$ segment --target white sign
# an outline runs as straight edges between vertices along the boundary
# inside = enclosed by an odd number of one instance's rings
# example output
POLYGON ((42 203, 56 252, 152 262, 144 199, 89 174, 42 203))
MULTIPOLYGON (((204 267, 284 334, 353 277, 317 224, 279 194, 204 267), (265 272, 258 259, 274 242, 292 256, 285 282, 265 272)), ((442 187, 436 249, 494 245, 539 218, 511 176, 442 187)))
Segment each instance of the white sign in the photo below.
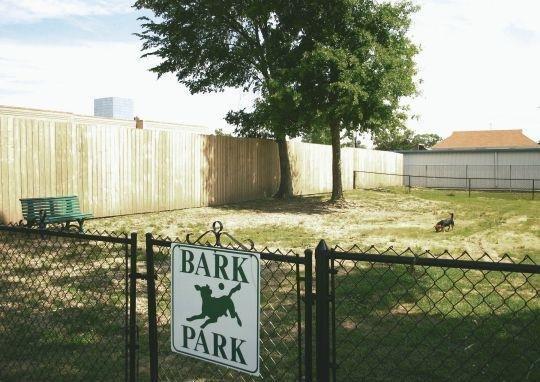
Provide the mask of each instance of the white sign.
POLYGON ((171 249, 172 284, 171 309, 171 345, 172 351, 255 375, 259 374, 260 254, 217 248, 172 243, 171 249))

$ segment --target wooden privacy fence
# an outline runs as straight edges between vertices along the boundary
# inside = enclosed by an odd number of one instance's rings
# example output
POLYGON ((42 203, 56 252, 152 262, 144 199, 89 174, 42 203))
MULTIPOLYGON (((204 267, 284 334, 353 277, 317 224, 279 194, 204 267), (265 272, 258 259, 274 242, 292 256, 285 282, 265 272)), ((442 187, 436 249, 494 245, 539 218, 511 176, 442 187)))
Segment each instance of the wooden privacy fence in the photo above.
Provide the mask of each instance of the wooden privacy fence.
MULTIPOLYGON (((0 112, 0 220, 8 223, 22 219, 19 198, 64 195, 79 195, 82 210, 91 212, 97 217, 168 210, 222 204, 270 196, 277 188, 279 180, 279 163, 277 145, 271 140, 249 139, 197 134, 191 132, 150 129, 138 129, 126 126, 125 122, 101 124, 97 122, 80 123, 53 118, 34 118, 6 113, 0 112)), ((294 190, 298 195, 331 191, 331 146, 290 142, 290 152, 294 190)), ((402 154, 346 148, 342 150, 344 189, 353 189, 353 170, 366 170, 402 173, 402 154)))

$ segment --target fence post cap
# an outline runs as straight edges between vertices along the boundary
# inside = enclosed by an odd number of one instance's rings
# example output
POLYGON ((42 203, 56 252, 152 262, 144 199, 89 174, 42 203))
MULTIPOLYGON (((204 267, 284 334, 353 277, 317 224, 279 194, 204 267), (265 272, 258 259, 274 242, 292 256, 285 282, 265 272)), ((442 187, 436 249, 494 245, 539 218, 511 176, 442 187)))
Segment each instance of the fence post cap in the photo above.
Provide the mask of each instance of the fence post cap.
POLYGON ((328 247, 324 239, 321 239, 316 248, 316 252, 323 251, 327 251, 328 249, 328 247))

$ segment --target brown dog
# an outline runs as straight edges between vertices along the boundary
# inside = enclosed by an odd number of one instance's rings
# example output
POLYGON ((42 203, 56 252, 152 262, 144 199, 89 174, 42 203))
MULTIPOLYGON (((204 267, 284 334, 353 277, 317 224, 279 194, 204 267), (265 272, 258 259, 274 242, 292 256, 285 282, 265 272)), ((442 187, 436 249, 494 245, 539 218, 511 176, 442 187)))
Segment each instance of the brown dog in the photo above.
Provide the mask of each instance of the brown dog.
POLYGON ((448 231, 451 229, 453 230, 454 226, 454 214, 450 212, 450 218, 439 221, 434 227, 436 232, 441 232, 445 230, 448 231))

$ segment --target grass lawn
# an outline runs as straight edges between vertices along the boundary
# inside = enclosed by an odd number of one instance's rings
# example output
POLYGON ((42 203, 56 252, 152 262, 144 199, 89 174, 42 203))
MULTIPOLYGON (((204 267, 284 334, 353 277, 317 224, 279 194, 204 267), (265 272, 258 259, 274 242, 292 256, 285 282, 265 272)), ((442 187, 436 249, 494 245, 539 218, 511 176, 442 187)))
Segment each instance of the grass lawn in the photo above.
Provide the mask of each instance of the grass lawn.
POLYGON ((406 266, 344 261, 336 261, 335 292, 335 322, 334 327, 336 347, 336 381, 378 381, 540 381, 540 300, 538 296, 540 275, 528 275, 416 266, 412 269, 406 266))
MULTIPOLYGON (((508 381, 540 380, 540 298, 540 276, 418 266, 412 267, 336 259, 334 325, 337 381, 378 380, 437 381, 441 380, 508 381)), ((411 195, 399 189, 347 192, 348 207, 337 208, 324 202, 329 195, 309 196, 282 202, 269 199, 221 206, 90 220, 86 228, 122 232, 138 231, 140 251, 144 248, 144 233, 184 238, 187 233, 201 234, 216 220, 223 221, 226 230, 239 239, 252 239, 258 248, 291 249, 297 252, 314 247, 322 237, 331 245, 387 248, 441 251, 447 248, 455 257, 465 249, 475 258, 486 252, 496 259, 507 253, 517 261, 529 256, 540 263, 540 203, 521 195, 476 193, 469 199, 466 193, 415 189, 411 195), (433 225, 450 212, 455 212, 456 228, 452 232, 434 233, 433 225)), ((11 351, 0 354, 0 380, 119 380, 123 377, 124 324, 123 245, 111 246, 65 239, 49 241, 0 235, 0 246, 6 263, 0 272, 0 323, 0 347, 11 351)), ((295 265, 263 260, 261 272, 261 370, 265 380, 295 380, 298 365, 297 332, 298 293, 303 293, 303 286, 297 286, 295 265)), ((247 381, 255 379, 172 354, 170 350, 170 267, 168 247, 156 251, 158 330, 161 380, 247 381)), ((140 358, 140 380, 148 380, 148 327, 144 282, 138 282, 138 317, 141 341, 140 358)), ((144 256, 139 253, 141 271, 144 256)))
POLYGON ((69 382, 74 381, 121 381, 124 376, 125 348, 125 271, 124 244, 118 244, 82 241, 52 236, 42 240, 40 236, 1 231, 0 236, 0 382, 39 381, 69 382))
MULTIPOLYGON (((539 276, 428 267, 414 267, 336 260, 334 325, 336 381, 376 380, 380 381, 419 380, 531 381, 540 379, 540 325, 539 276)), ((387 248, 441 251, 448 249, 455 257, 465 250, 476 259, 486 252, 495 260, 507 253, 517 262, 527 256, 540 263, 540 203, 519 195, 475 192, 470 199, 465 192, 415 190, 410 194, 398 189, 347 191, 348 208, 336 208, 324 202, 329 195, 317 195, 282 201, 268 199, 221 206, 94 220, 87 225, 92 228, 125 231, 152 232, 157 235, 185 237, 186 233, 203 233, 216 220, 223 221, 226 230, 239 239, 251 239, 261 248, 301 251, 314 247, 322 237, 331 245, 387 248), (456 228, 452 232, 434 233, 433 225, 450 212, 455 212, 456 228)), ((262 346, 262 367, 264 378, 290 381, 297 361, 294 345, 295 308, 293 288, 276 288, 275 282, 293 286, 295 275, 285 268, 263 269, 262 346)), ((196 361, 172 355, 169 350, 168 293, 168 272, 158 272, 158 305, 161 358, 160 375, 166 380, 176 380, 181 376, 204 380, 238 380, 240 376, 211 369, 196 361)))
POLYGON ((319 239, 325 239, 329 245, 349 247, 356 243, 362 247, 374 245, 381 249, 390 246, 402 251, 408 247, 418 250, 440 251, 447 249, 454 255, 466 250, 475 258, 486 252, 495 259, 507 253, 517 261, 528 255, 540 263, 540 200, 530 200, 529 194, 481 193, 475 191, 469 199, 466 192, 413 189, 410 195, 403 188, 377 190, 357 190, 346 192, 346 197, 350 204, 350 208, 335 208, 325 203, 329 195, 320 195, 301 197, 286 201, 267 199, 215 207, 210 207, 91 220, 87 224, 88 228, 112 230, 118 232, 137 230, 142 238, 145 232, 152 232, 157 235, 185 237, 186 233, 200 233, 208 229, 214 220, 223 221, 226 230, 239 239, 252 239, 258 247, 268 246, 275 249, 302 251, 306 248, 315 248, 319 239), (454 212, 456 223, 454 231, 435 234, 433 227, 437 221, 448 216, 449 212, 454 212))

